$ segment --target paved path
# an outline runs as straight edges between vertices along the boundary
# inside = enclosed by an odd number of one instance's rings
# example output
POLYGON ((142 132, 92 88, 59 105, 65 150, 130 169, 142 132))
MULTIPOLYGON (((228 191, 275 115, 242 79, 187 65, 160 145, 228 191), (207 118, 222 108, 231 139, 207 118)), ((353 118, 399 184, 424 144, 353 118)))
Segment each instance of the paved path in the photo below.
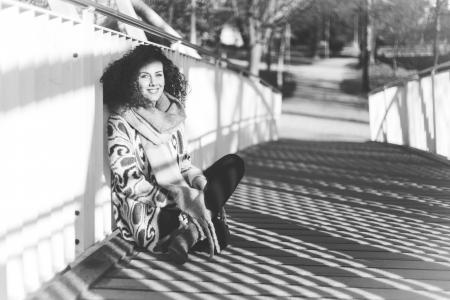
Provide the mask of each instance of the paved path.
POLYGON ((284 99, 282 109, 283 113, 280 124, 280 137, 310 140, 347 141, 365 141, 369 139, 369 122, 367 101, 364 97, 347 94, 341 91, 341 86, 348 80, 360 77, 362 72, 352 67, 358 62, 355 58, 331 58, 333 59, 320 60, 310 65, 289 66, 289 72, 293 75, 296 86, 295 90, 291 96, 284 99))
POLYGON ((241 153, 247 163, 246 176, 228 204, 232 234, 232 245, 213 261, 208 261, 202 254, 191 255, 191 261, 181 267, 171 264, 166 257, 136 252, 120 261, 92 286, 88 299, 276 299, 285 297, 304 298, 355 299, 450 299, 450 171, 448 166, 417 154, 411 153, 397 147, 371 143, 331 142, 316 142, 285 139, 249 148, 241 153))

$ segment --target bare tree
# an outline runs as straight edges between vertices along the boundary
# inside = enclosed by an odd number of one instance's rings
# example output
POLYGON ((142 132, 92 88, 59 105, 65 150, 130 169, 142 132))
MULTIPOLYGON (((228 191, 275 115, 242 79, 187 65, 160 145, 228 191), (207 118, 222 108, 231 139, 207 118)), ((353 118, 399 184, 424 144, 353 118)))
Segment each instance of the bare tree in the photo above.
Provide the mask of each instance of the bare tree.
POLYGON ((250 0, 247 6, 243 8, 245 13, 239 15, 242 17, 247 15, 248 21, 248 34, 249 64, 249 71, 253 74, 258 74, 259 70, 259 64, 262 56, 263 50, 267 48, 272 32, 277 28, 284 27, 291 12, 295 9, 301 7, 308 1, 282 0, 263 0, 265 1, 250 0))
POLYGON ((374 25, 376 28, 378 35, 383 37, 384 42, 393 46, 393 65, 394 75, 397 70, 399 52, 400 46, 415 45, 419 43, 423 32, 427 24, 427 13, 426 8, 429 4, 429 0, 397 0, 388 2, 384 1, 375 1, 371 10, 371 15, 374 20, 374 25))
MULTIPOLYGON (((185 36, 193 37, 193 30, 197 31, 207 30, 209 36, 218 36, 223 24, 230 23, 236 26, 240 32, 246 49, 248 53, 248 69, 253 74, 259 74, 259 65, 262 55, 267 49, 272 33, 276 30, 282 30, 285 26, 290 15, 294 11, 302 8, 314 0, 250 0, 246 1, 228 0, 193 0, 189 1, 171 0, 170 2, 158 1, 153 1, 152 4, 155 8, 161 9, 162 15, 167 15, 167 11, 170 6, 176 4, 178 8, 177 16, 173 16, 174 20, 183 25, 173 24, 175 28, 185 36), (184 19, 186 14, 181 14, 181 7, 185 8, 184 12, 190 8, 197 7, 196 13, 188 14, 190 21, 184 19), (205 21, 208 26, 207 28, 199 28, 199 24, 205 21)), ((132 0, 135 1, 144 1, 148 2, 151 0, 132 0)))
POLYGON ((439 49, 438 45, 440 30, 440 21, 441 13, 444 7, 444 5, 448 5, 448 2, 443 0, 435 0, 436 3, 435 3, 433 19, 433 59, 434 65, 435 67, 438 63, 439 59, 439 49))

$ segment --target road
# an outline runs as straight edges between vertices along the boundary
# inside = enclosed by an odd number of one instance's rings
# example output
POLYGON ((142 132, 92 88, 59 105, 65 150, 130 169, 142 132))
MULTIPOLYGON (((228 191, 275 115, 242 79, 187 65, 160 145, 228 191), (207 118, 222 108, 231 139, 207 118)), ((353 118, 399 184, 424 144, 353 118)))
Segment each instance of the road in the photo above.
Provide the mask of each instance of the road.
POLYGON ((353 95, 341 91, 341 85, 347 81, 361 76, 361 71, 351 67, 357 63, 357 58, 332 58, 317 61, 310 65, 288 66, 288 71, 294 76, 295 90, 291 96, 283 99, 282 114, 279 126, 280 138, 291 138, 305 140, 332 141, 367 141, 369 137, 369 118, 366 98, 361 96, 353 95))

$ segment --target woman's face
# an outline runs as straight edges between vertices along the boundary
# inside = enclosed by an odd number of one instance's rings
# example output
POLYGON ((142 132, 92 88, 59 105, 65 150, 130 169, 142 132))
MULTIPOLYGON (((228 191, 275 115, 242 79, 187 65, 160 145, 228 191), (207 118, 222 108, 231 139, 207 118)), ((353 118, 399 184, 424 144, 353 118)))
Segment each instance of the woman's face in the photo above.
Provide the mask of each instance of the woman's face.
POLYGON ((144 65, 139 69, 137 82, 138 84, 138 88, 143 97, 154 105, 160 98, 164 90, 165 83, 165 79, 163 71, 163 64, 159 61, 155 61, 144 65))

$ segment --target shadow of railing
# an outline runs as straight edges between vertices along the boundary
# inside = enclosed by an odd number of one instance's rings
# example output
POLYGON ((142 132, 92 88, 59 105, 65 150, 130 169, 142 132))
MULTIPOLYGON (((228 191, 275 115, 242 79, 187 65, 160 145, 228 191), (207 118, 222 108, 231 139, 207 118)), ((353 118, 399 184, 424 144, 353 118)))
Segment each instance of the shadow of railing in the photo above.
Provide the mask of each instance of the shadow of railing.
POLYGON ((449 214, 450 174, 446 168, 433 161, 394 148, 373 143, 345 143, 282 140, 278 142, 251 147, 240 153, 246 162, 246 175, 227 205, 232 233, 231 246, 211 262, 204 253, 191 254, 191 261, 180 267, 172 264, 165 256, 138 252, 121 262, 93 286, 92 293, 110 299, 144 299, 152 296, 164 299, 197 299, 214 298, 221 299, 271 297, 331 298, 336 299, 425 299, 448 299, 450 288, 450 221, 449 214), (419 168, 423 174, 416 176, 419 168))

